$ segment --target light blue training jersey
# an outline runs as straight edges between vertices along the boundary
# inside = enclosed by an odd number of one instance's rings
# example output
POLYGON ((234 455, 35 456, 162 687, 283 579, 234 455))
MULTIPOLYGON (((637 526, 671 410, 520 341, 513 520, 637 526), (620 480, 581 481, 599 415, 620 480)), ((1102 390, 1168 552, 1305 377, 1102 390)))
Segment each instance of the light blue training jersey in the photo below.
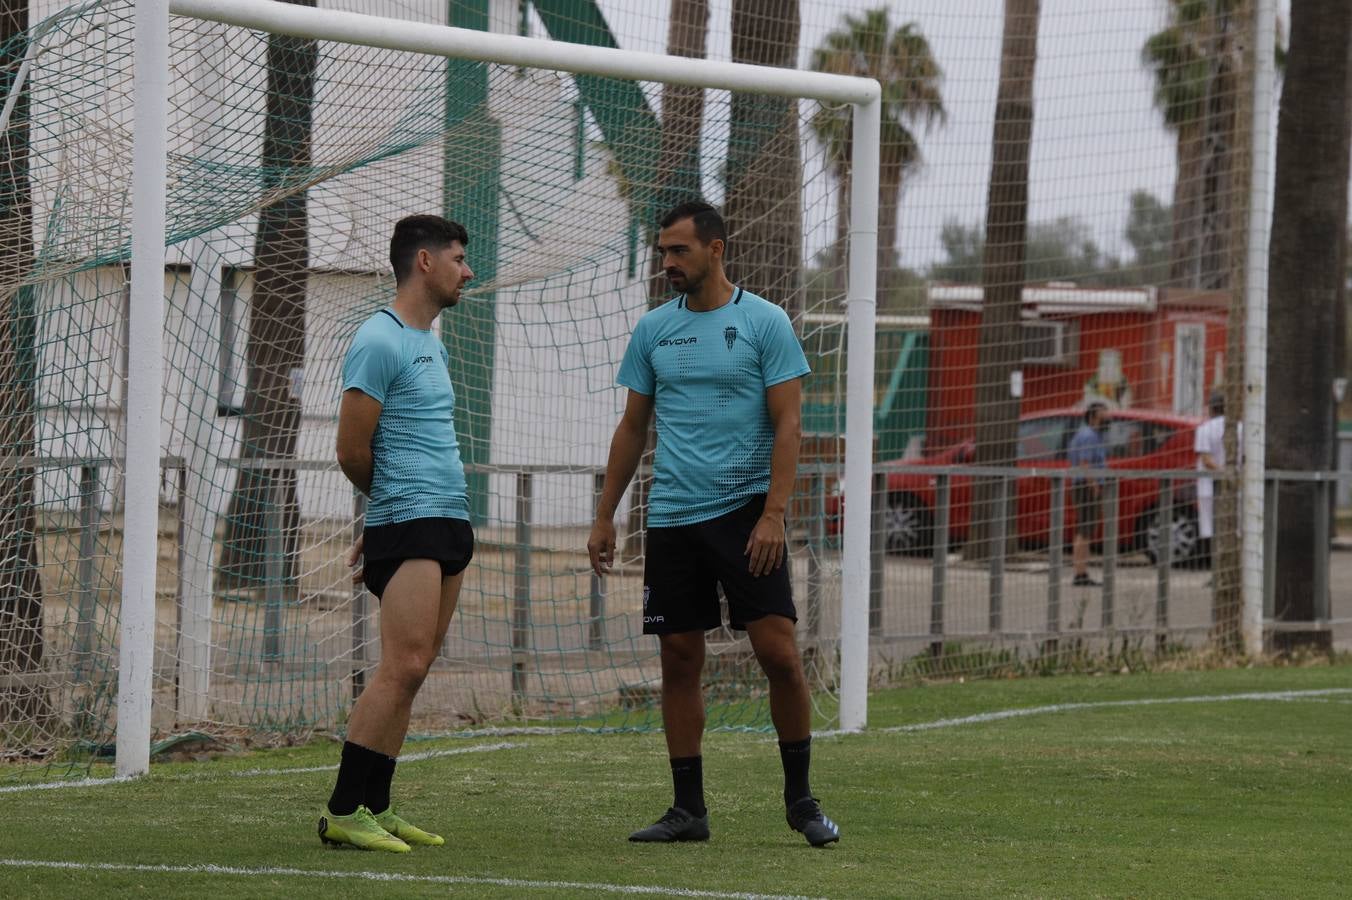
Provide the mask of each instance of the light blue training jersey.
POLYGON ((366 519, 367 526, 391 524, 418 518, 441 517, 469 520, 466 481, 454 424, 455 395, 448 373, 449 355, 434 332, 409 327, 388 307, 369 318, 358 330, 343 363, 343 390, 357 389, 383 404, 372 443, 374 467, 366 519))
POLYGON ((731 301, 716 310, 693 311, 682 295, 645 314, 635 328, 618 373, 618 384, 654 399, 657 436, 654 478, 649 498, 649 524, 660 528, 706 521, 737 509, 749 498, 768 491, 774 434, 766 399, 766 388, 805 375, 811 370, 785 311, 774 303, 737 288, 731 301))

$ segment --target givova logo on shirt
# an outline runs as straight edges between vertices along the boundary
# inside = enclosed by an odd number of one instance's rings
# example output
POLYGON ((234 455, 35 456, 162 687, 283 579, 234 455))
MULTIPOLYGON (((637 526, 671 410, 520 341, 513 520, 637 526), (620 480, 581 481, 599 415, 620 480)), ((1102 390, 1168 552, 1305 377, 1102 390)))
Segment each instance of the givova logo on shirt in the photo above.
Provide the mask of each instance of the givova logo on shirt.
POLYGON ((697 343, 697 337, 690 337, 667 339, 660 339, 657 345, 659 347, 673 346, 690 345, 697 343))

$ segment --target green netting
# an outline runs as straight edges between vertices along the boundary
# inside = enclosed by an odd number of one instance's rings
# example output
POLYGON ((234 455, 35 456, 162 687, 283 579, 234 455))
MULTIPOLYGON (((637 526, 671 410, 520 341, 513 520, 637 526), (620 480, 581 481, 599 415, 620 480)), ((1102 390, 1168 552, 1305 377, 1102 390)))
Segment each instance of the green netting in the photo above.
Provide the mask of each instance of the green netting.
MULTIPOLYGON (((785 182, 777 152, 793 148, 792 179, 825 179, 827 166, 798 144, 806 122, 796 103, 757 104, 729 139, 736 97, 711 91, 702 112, 717 147, 675 179, 659 174, 661 87, 286 38, 175 17, 172 22, 165 380, 153 721, 157 736, 192 729, 254 742, 337 728, 380 653, 376 604, 352 586, 342 561, 361 508, 333 459, 341 358, 357 326, 393 295, 386 254, 393 221, 412 212, 442 212, 468 225, 476 280, 468 300, 440 321, 458 397, 457 424, 471 477, 478 548, 441 657, 415 705, 413 730, 431 732, 502 720, 641 729, 658 724, 656 639, 640 635, 641 544, 632 537, 615 576, 594 582, 584 553, 598 476, 623 400, 612 379, 634 323, 665 288, 650 283, 649 241, 658 208, 703 186, 715 200, 758 193, 754 178, 785 182), (741 175, 723 169, 735 154, 741 175)), ((11 39, 1 52, 11 82, 30 46, 35 50, 9 130, 11 152, 27 160, 31 216, 8 228, 33 237, 19 275, 4 286, 22 333, 21 403, 5 408, 9 468, 7 516, 27 514, 24 601, 29 620, 0 622, 34 651, 6 662, 0 693, 0 752, 5 758, 80 767, 109 747, 114 734, 129 251, 133 4, 112 1, 72 7, 11 39)), ((820 357, 839 354, 841 318, 802 319, 802 207, 790 197, 785 207, 744 205, 743 284, 792 304, 820 357)), ((744 639, 712 635, 709 677, 712 727, 769 727, 763 685, 744 639)), ((792 561, 801 596, 813 605, 808 656, 821 686, 834 682, 833 627, 837 576, 804 526, 792 561)), ((840 294, 826 291, 817 304, 838 314, 840 294)), ((623 528, 640 524, 627 502, 623 528)))

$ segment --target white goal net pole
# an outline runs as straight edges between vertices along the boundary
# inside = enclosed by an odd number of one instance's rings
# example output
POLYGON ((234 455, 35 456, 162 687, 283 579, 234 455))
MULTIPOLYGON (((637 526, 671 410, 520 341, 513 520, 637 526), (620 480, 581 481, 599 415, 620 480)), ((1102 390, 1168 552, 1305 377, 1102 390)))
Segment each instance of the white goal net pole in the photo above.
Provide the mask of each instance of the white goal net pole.
POLYGON ((876 305, 878 204, 877 174, 880 162, 880 101, 854 106, 851 214, 848 247, 845 499, 842 557, 841 662, 839 697, 839 728, 846 731, 859 731, 866 725, 868 680, 870 667, 869 618, 873 417, 876 305))
MULTIPOLYGON (((848 297, 850 341, 847 382, 846 519, 843 539, 841 727, 852 731, 863 727, 866 718, 868 669, 869 499, 873 435, 874 331, 879 153, 880 86, 875 80, 789 69, 702 60, 549 41, 258 0, 168 0, 167 10, 177 15, 299 37, 447 57, 600 76, 809 99, 853 106, 855 123, 848 297)), ((131 354, 124 584, 117 759, 118 774, 135 775, 148 770, 154 625, 154 589, 162 352, 166 198, 168 20, 165 0, 141 0, 137 8, 131 354)))
POLYGON ((132 172, 132 220, 124 494, 124 532, 116 739, 116 772, 121 778, 148 772, 152 709, 158 521, 161 409, 163 389, 164 279, 167 187, 169 0, 138 0, 135 15, 135 99, 132 172))
POLYGON ((1275 565, 1275 560, 1264 560, 1266 403, 1269 248, 1271 224, 1272 135, 1276 89, 1275 51, 1276 31, 1276 0, 1257 0, 1254 12, 1254 71, 1247 249, 1244 382, 1241 537, 1242 557, 1241 569, 1242 629, 1245 651, 1251 658, 1261 655, 1263 648, 1264 565, 1275 565))

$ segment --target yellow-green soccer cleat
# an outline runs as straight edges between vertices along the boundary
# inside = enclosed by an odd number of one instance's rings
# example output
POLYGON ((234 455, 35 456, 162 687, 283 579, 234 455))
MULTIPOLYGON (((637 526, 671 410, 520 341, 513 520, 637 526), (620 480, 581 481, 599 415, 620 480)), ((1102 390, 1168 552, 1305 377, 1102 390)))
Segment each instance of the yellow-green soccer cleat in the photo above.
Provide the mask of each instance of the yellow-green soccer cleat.
POLYGON ((376 819, 365 806, 359 806, 352 815, 336 816, 325 810, 318 823, 318 835, 324 844, 334 846, 351 846, 359 849, 399 853, 411 852, 410 846, 377 823, 376 819))
POLYGON ((439 835, 427 832, 412 825, 395 813, 391 807, 381 813, 374 816, 375 821, 388 832, 410 845, 419 846, 440 846, 445 843, 444 838, 439 835))

